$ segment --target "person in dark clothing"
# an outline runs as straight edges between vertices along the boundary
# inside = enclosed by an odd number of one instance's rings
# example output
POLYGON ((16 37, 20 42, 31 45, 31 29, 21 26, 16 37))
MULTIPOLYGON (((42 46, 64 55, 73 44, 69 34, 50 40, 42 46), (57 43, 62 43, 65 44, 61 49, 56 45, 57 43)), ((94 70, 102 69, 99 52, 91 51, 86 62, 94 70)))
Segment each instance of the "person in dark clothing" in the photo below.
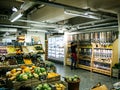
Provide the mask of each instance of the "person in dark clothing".
POLYGON ((73 42, 71 42, 71 70, 74 69, 76 69, 77 56, 76 52, 77 44, 73 42))

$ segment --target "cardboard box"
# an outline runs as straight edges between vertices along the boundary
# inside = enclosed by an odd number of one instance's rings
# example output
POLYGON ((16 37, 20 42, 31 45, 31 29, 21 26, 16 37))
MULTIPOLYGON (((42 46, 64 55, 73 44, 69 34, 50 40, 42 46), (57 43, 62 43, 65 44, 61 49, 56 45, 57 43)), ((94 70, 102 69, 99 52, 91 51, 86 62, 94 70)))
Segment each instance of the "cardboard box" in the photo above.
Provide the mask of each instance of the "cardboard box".
POLYGON ((107 85, 101 85, 101 86, 91 89, 92 90, 107 90, 109 89, 105 86, 107 85))

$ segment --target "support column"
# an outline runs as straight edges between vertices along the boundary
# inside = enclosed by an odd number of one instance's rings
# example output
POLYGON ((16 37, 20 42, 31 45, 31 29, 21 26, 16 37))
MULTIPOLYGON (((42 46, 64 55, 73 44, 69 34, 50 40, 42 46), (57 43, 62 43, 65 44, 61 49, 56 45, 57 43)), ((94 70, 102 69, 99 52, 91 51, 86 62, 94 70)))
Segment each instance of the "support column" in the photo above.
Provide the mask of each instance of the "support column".
POLYGON ((120 63, 120 11, 118 14, 118 32, 119 30, 118 39, 118 59, 120 63))
POLYGON ((66 65, 67 53, 67 48, 68 50, 67 43, 67 36, 68 32, 65 32, 64 35, 64 65, 66 65))

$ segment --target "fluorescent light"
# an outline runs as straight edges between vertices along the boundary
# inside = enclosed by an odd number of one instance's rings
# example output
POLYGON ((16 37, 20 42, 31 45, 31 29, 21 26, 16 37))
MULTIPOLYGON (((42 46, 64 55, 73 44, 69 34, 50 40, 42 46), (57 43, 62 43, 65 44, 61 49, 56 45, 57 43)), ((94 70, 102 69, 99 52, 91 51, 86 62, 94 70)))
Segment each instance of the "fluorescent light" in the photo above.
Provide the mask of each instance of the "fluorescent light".
POLYGON ((64 13, 70 15, 77 16, 81 16, 82 17, 95 19, 100 19, 100 17, 93 15, 88 14, 90 13, 85 12, 81 12, 70 10, 65 10, 64 13))
POLYGON ((11 15, 10 20, 12 22, 16 21, 18 19, 24 15, 20 12, 23 12, 20 10, 16 12, 15 12, 11 15))
MULTIPOLYGON (((17 32, 17 29, 15 28, 0 28, 0 31, 3 32, 17 32)), ((0 24, 0 26, 1 26, 1 25, 0 24)))
POLYGON ((21 18, 23 14, 20 13, 20 14, 10 21, 13 22, 20 18, 20 16, 21 18))

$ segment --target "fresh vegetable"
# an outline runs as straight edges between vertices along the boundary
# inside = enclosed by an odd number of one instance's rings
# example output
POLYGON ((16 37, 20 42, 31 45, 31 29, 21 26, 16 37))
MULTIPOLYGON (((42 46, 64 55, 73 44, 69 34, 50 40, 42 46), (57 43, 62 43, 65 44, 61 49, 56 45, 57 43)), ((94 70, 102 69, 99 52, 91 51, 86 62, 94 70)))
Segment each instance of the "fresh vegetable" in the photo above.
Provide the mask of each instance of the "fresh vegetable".
POLYGON ((44 84, 40 84, 34 89, 37 90, 52 90, 50 86, 48 85, 50 84, 45 83, 44 84))
POLYGON ((65 77, 65 81, 70 82, 76 82, 80 80, 79 76, 75 75, 71 77, 66 76, 68 77, 65 77))
POLYGON ((21 81, 33 78, 38 78, 42 76, 42 75, 46 76, 47 74, 47 73, 46 69, 42 67, 42 68, 34 66, 30 67, 22 65, 21 67, 20 65, 20 68, 13 69, 10 71, 6 72, 6 76, 9 78, 7 79, 14 80, 16 79, 17 81, 21 81))

